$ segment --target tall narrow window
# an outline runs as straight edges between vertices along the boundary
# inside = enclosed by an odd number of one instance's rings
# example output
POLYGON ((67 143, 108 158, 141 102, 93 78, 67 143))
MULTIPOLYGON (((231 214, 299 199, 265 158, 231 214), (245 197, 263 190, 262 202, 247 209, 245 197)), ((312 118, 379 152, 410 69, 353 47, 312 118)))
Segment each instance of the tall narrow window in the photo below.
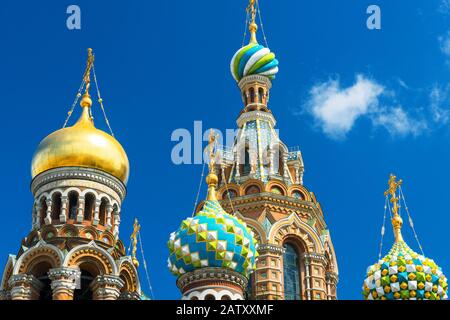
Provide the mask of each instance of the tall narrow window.
POLYGON ((95 196, 92 194, 90 193, 85 196, 85 203, 84 216, 84 220, 90 221, 93 217, 94 210, 95 206, 95 196))
POLYGON ((297 251, 293 246, 289 244, 284 244, 285 252, 283 258, 284 287, 284 294, 285 300, 301 300, 300 278, 300 274, 299 257, 297 251))
POLYGON ((259 88, 258 91, 258 101, 259 103, 263 103, 264 95, 264 90, 263 88, 259 88))
POLYGON ((244 163, 243 174, 247 174, 250 173, 251 168, 250 159, 249 151, 248 146, 245 150, 244 163))
POLYGON ((61 208, 61 194, 59 193, 55 193, 52 197, 52 213, 51 215, 52 221, 61 219, 60 218, 61 208))
POLYGON ((249 90, 250 98, 250 102, 253 103, 255 102, 255 92, 254 88, 250 88, 249 90))
POLYGON ((71 219, 75 220, 77 216, 78 202, 78 194, 74 191, 73 191, 69 193, 69 219, 71 219))

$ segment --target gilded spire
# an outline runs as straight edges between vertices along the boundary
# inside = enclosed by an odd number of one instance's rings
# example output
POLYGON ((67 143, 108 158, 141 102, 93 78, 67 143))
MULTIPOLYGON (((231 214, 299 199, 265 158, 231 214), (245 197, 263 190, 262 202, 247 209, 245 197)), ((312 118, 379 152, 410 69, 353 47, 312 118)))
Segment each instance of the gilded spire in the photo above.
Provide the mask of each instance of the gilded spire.
POLYGON ((94 56, 92 53, 92 49, 88 47, 88 57, 86 65, 86 69, 84 74, 83 79, 86 85, 85 92, 80 103, 80 104, 83 108, 88 107, 88 108, 92 106, 92 101, 89 94, 90 84, 90 75, 94 60, 94 56))
POLYGON ((250 43, 257 43, 256 35, 257 29, 258 31, 258 26, 256 23, 256 15, 257 11, 256 10, 257 0, 250 0, 249 6, 247 8, 247 13, 250 15, 251 19, 249 25, 250 35, 251 35, 250 39, 250 43))
POLYGON ((140 225, 137 218, 135 218, 133 229, 133 231, 130 237, 130 238, 132 241, 132 261, 136 268, 139 266, 139 262, 136 257, 137 245, 137 236, 140 230, 140 225))
POLYGON ((395 242, 402 242, 403 240, 401 230, 403 222, 402 218, 399 214, 399 204, 398 206, 399 199, 396 195, 398 189, 403 182, 401 179, 397 181, 397 177, 391 173, 388 183, 389 189, 385 191, 385 196, 392 195, 390 200, 393 205, 392 210, 393 214, 392 223, 394 231, 395 242))
POLYGON ((206 182, 208 186, 207 200, 211 200, 213 201, 217 200, 216 194, 216 190, 218 183, 218 178, 215 172, 216 171, 215 167, 216 163, 215 159, 216 155, 215 153, 216 137, 213 129, 211 128, 209 138, 208 145, 209 165, 208 163, 209 169, 209 173, 206 178, 206 182))

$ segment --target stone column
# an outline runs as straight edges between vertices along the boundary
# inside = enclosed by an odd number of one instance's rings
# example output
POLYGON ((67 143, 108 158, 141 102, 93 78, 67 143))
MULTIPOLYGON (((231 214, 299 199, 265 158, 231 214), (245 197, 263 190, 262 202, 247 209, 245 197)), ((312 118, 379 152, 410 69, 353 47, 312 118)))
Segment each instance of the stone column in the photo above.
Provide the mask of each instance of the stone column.
POLYGON ((78 201, 77 216, 76 221, 80 223, 83 221, 84 217, 84 209, 85 201, 84 197, 80 196, 78 199, 78 201))
POLYGON ((116 209, 114 212, 114 227, 113 234, 115 235, 116 239, 118 238, 119 234, 120 216, 120 209, 116 209))
POLYGON ((309 257, 305 256, 304 258, 305 274, 306 292, 307 300, 311 300, 311 284, 310 265, 310 261, 309 257))
POLYGON ((295 163, 294 167, 295 169, 295 184, 300 184, 300 178, 299 171, 300 167, 299 163, 295 163))
POLYGON ((11 300, 38 300, 40 291, 43 287, 43 284, 36 278, 32 275, 26 274, 20 274, 18 275, 13 275, 9 281, 9 284, 11 288, 10 295, 11 293, 11 300))
POLYGON ((99 213, 101 204, 101 200, 96 200, 95 202, 94 215, 93 224, 94 226, 98 225, 100 221, 99 220, 99 213))
POLYGON ((38 230, 41 226, 40 227, 41 219, 41 215, 42 205, 38 202, 35 207, 36 212, 35 225, 35 229, 38 230))
POLYGON ((61 223, 65 223, 67 221, 68 215, 68 207, 69 201, 68 196, 62 196, 61 199, 61 210, 60 214, 59 219, 61 223))
POLYGON ((51 285, 53 296, 53 300, 73 300, 74 291, 79 283, 81 274, 79 270, 67 267, 59 268, 50 269, 48 273, 49 278, 52 282, 51 281, 51 285))
POLYGON ((112 228, 112 218, 113 206, 109 204, 106 207, 106 224, 107 230, 111 230, 112 228))
POLYGON ((117 300, 120 295, 120 289, 124 286, 124 282, 118 276, 106 275, 98 275, 93 281, 90 286, 93 292, 93 296, 94 300, 117 300))
POLYGON ((289 153, 285 152, 283 154, 283 176, 286 181, 288 181, 289 177, 288 166, 288 154, 289 153))
POLYGON ((275 152, 271 147, 269 150, 269 173, 272 177, 275 173, 275 166, 274 168, 275 162, 275 152))
POLYGON ((52 220, 51 218, 52 206, 53 201, 51 199, 47 199, 46 201, 47 207, 46 216, 44 220, 46 225, 47 225, 51 224, 52 220))

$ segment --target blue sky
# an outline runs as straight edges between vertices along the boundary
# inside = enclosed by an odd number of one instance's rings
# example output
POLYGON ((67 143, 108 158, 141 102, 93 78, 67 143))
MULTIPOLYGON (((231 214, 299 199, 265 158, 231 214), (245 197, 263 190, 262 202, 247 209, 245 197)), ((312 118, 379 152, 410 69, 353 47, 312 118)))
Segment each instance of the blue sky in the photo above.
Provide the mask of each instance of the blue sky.
MULTIPOLYGON (((204 130, 213 127, 223 130, 235 127, 235 121, 242 106, 239 91, 229 72, 229 61, 242 42, 246 1, 129 1, 125 2, 95 1, 6 1, 0 5, 0 37, 4 45, 0 52, 2 117, 0 129, 3 144, 0 165, 2 169, 3 219, 1 226, 0 264, 6 262, 8 253, 17 253, 22 238, 30 231, 32 199, 29 189, 31 157, 40 140, 61 127, 78 88, 85 64, 86 48, 93 47, 96 55, 96 72, 105 105, 115 134, 127 151, 131 164, 128 194, 122 210, 121 235, 127 246, 134 216, 141 220, 144 245, 155 297, 159 299, 179 299, 174 277, 166 269, 167 238, 192 211, 201 170, 201 165, 172 165, 170 154, 175 143, 170 140, 171 133, 178 128, 193 130, 194 121, 202 120, 204 130), (66 27, 66 7, 75 3, 81 7, 81 30, 70 31, 66 27)), ((450 222, 447 205, 450 155, 450 4, 449 0, 413 1, 273 1, 261 0, 261 8, 269 45, 280 61, 280 70, 271 92, 270 106, 278 122, 281 138, 290 146, 301 146, 306 167, 304 184, 316 194, 323 207, 338 257, 340 276, 338 295, 340 299, 359 299, 366 267, 377 260, 386 184, 391 171, 404 180, 404 192, 426 255, 435 259, 445 272, 450 272, 448 227, 450 222), (366 8, 371 4, 380 5, 382 17, 382 30, 369 31, 366 27, 366 8)), ((97 127, 106 128, 97 105, 94 109, 97 127)), ((405 236, 411 247, 418 250, 409 228, 405 227, 405 236)), ((393 242, 389 226, 385 243, 385 249, 393 242)), ((141 270, 143 289, 149 291, 141 270)))

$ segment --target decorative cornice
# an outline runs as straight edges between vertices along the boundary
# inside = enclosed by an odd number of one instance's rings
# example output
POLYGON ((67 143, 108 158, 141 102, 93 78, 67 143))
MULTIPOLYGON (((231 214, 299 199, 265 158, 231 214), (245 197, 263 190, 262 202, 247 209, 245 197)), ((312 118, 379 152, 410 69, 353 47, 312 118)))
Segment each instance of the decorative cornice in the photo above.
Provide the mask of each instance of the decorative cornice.
POLYGON ((324 264, 327 262, 325 255, 317 253, 303 253, 301 257, 305 260, 305 262, 309 263, 313 261, 318 262, 324 264))
POLYGON ((268 77, 260 75, 248 75, 250 76, 246 76, 239 81, 238 85, 241 90, 245 87, 248 83, 259 82, 267 86, 268 89, 270 90, 272 86, 272 82, 271 81, 268 77))
POLYGON ((198 269, 180 276, 177 281, 177 287, 182 291, 187 286, 198 281, 213 280, 225 281, 230 282, 242 288, 242 290, 245 290, 247 286, 248 280, 246 277, 239 273, 228 269, 216 268, 201 268, 203 269, 198 269))
POLYGON ((276 245, 270 244, 260 244, 258 248, 258 252, 261 254, 271 253, 278 254, 282 255, 285 251, 286 250, 282 247, 276 245))
POLYGON ((237 124, 239 128, 243 128, 242 127, 246 122, 255 120, 259 119, 260 120, 268 121, 272 127, 272 128, 276 126, 276 121, 272 114, 267 112, 261 111, 252 111, 248 112, 245 112, 241 114, 237 120, 237 124))
POLYGON ((109 174, 100 170, 91 168, 75 167, 60 167, 62 168, 51 169, 40 174, 33 179, 31 183, 31 190, 33 194, 41 187, 49 183, 56 181, 72 179, 86 180, 96 182, 107 186, 117 192, 122 200, 126 194, 126 187, 120 180, 109 174))

